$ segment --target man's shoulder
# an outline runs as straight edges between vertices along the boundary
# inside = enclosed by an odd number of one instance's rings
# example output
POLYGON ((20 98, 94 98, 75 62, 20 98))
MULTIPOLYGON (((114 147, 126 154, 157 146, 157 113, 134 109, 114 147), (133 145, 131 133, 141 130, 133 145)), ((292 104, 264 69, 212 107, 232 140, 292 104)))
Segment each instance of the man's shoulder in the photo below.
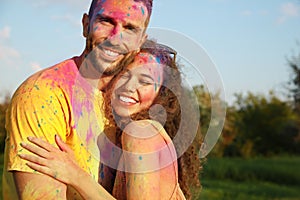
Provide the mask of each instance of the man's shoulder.
POLYGON ((74 59, 76 58, 72 58, 63 61, 59 63, 45 69, 39 71, 35 73, 29 77, 20 85, 14 96, 26 93, 26 94, 31 93, 33 94, 37 93, 41 94, 45 92, 54 92, 57 90, 70 90, 75 80, 78 73, 78 70, 74 59))
POLYGON ((46 82, 50 82, 54 84, 61 84, 65 83, 65 84, 73 79, 78 74, 78 70, 74 58, 70 58, 52 66, 44 69, 38 72, 37 72, 28 78, 27 80, 31 80, 34 82, 42 82, 40 83, 46 82))

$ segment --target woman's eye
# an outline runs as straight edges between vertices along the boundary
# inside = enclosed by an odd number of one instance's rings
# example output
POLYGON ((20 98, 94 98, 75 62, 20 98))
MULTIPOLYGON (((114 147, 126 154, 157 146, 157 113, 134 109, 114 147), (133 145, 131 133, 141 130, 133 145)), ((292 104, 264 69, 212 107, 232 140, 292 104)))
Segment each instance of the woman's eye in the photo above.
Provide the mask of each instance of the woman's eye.
POLYGON ((154 84, 153 81, 147 80, 140 80, 140 83, 143 85, 150 85, 154 84))
POLYGON ((130 77, 130 74, 129 73, 125 73, 123 74, 119 77, 125 79, 126 77, 126 79, 130 77))

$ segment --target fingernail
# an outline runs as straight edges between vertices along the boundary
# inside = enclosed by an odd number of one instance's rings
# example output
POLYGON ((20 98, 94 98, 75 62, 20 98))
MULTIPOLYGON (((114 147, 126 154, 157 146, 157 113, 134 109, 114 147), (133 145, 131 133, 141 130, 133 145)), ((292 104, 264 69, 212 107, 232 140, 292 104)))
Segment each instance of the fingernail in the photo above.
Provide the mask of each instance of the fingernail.
POLYGON ((55 133, 55 137, 60 140, 61 140, 60 136, 56 134, 55 133))
POLYGON ((25 156, 22 154, 18 154, 19 157, 23 158, 25 156))
POLYGON ((27 138, 30 142, 33 138, 32 136, 28 136, 27 138))

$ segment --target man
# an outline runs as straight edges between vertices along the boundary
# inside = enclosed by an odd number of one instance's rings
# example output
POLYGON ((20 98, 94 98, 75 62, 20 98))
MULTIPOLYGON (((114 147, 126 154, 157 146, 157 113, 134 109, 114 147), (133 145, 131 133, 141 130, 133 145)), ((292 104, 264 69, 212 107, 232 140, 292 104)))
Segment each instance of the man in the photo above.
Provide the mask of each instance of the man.
POLYGON ((137 51, 146 38, 145 32, 150 18, 152 7, 152 0, 93 0, 88 14, 84 14, 82 19, 83 35, 86 39, 86 47, 80 56, 69 59, 35 74, 28 78, 18 89, 13 96, 6 118, 7 137, 6 142, 4 171, 3 176, 3 191, 4 199, 78 199, 82 198, 74 191, 60 182, 49 177, 36 173, 28 168, 23 160, 18 157, 18 152, 24 151, 19 144, 31 134, 55 145, 54 135, 58 135, 74 150, 76 162, 96 180, 98 176, 98 161, 86 147, 89 143, 89 138, 82 138, 79 134, 93 137, 102 131, 105 123, 100 105, 102 101, 101 89, 103 90, 113 74, 118 72, 118 64, 132 52, 137 51), (96 80, 98 88, 96 92, 85 80, 96 80))

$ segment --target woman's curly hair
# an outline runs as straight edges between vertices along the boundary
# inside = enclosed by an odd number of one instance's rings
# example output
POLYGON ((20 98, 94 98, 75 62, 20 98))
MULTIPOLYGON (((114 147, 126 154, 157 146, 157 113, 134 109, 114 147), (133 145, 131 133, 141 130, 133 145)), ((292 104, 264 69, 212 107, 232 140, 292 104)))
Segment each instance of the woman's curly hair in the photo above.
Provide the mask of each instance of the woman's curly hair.
MULTIPOLYGON (((131 115, 129 120, 135 120, 151 119, 160 122, 172 140, 177 134, 188 134, 188 128, 190 120, 197 120, 190 115, 191 119, 181 119, 182 109, 181 105, 184 89, 182 85, 181 73, 177 63, 176 62, 176 52, 167 46, 159 44, 148 39, 139 51, 152 54, 160 64, 164 65, 163 70, 163 82, 157 95, 152 105, 160 105, 154 109, 146 109, 132 115, 131 115)), ((178 160, 178 170, 179 184, 187 199, 191 199, 192 195, 190 189, 197 186, 200 186, 199 175, 201 164, 197 153, 200 146, 200 131, 189 143, 189 147, 178 160)), ((129 123, 128 119, 124 120, 114 112, 111 106, 111 99, 115 84, 119 78, 125 71, 126 66, 130 63, 126 62, 123 62, 122 71, 113 77, 108 86, 104 94, 104 108, 106 117, 109 122, 107 126, 112 127, 116 130, 117 145, 120 147, 122 130, 129 123)), ((133 55, 129 58, 129 62, 133 61, 136 55, 133 55)), ((178 152, 178 149, 175 144, 176 151, 178 152)), ((183 145, 186 141, 181 141, 183 145)), ((185 104, 184 109, 188 108, 185 104)), ((190 137, 183 137, 188 139, 190 137)))

